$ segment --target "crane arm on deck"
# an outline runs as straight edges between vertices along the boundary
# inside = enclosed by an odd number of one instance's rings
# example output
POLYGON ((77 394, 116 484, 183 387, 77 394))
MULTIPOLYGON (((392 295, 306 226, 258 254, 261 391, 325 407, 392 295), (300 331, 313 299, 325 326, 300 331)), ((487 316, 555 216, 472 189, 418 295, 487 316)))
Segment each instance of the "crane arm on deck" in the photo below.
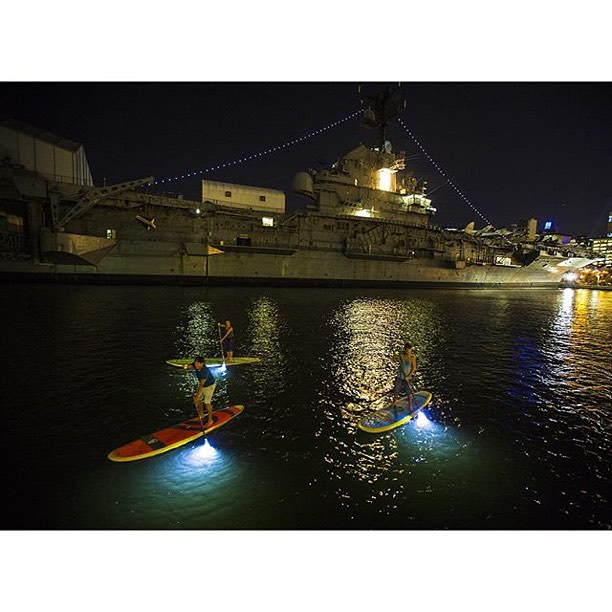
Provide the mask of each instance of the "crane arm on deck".
POLYGON ((58 215, 57 206, 52 206, 53 220, 56 231, 63 231, 67 223, 91 208, 102 199, 140 186, 152 183, 154 180, 154 176, 141 179, 102 187, 94 187, 86 191, 62 219, 57 219, 58 215))

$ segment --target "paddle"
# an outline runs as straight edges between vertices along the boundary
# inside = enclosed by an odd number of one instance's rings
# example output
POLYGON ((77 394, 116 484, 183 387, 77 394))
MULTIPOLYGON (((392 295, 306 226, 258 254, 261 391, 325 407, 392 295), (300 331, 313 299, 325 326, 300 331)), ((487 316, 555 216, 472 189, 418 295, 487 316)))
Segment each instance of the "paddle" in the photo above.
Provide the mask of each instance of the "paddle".
POLYGON ((197 414, 200 424, 203 435, 205 434, 205 429, 203 423, 202 418, 199 413, 196 406, 196 410, 197 414))
POLYGON ((221 325, 222 324, 218 323, 218 329, 220 345, 221 349, 222 359, 222 365, 224 371, 226 369, 225 362, 224 352, 223 347, 221 333, 221 325))

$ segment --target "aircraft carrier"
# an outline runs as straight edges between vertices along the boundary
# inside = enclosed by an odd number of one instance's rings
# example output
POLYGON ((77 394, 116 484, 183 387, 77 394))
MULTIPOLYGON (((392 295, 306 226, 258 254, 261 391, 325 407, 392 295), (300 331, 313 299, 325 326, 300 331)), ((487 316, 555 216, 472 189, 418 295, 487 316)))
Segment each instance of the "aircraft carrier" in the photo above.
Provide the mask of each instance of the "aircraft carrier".
POLYGON ((382 130, 377 146, 355 145, 327 169, 297 171, 293 185, 294 192, 303 196, 307 204, 301 212, 286 213, 286 194, 273 189, 203 179, 201 201, 155 193, 154 176, 108 186, 95 186, 83 146, 11 118, 0 119, 0 278, 13 280, 140 284, 405 287, 409 286, 514 287, 558 286, 572 272, 592 262, 594 256, 573 241, 564 243, 537 231, 537 221, 530 218, 508 229, 475 228, 473 222, 458 230, 444 229, 434 224, 435 210, 425 184, 406 170, 406 156, 384 138, 386 99, 367 108, 367 120, 382 130))

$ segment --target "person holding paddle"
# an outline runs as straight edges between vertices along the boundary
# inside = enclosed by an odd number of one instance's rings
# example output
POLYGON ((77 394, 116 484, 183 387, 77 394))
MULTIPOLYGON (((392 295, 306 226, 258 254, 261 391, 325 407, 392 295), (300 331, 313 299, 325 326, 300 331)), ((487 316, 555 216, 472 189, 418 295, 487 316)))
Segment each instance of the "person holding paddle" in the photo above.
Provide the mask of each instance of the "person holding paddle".
POLYGON ((204 358, 198 355, 191 364, 186 364, 183 369, 193 369, 194 374, 198 381, 198 387, 193 397, 195 407, 201 422, 203 418, 204 414, 203 408, 206 407, 208 419, 205 427, 209 427, 213 425, 212 412, 212 398, 216 385, 216 379, 206 365, 204 358))
POLYGON ((404 345, 404 351, 395 357, 398 362, 398 367, 395 380, 393 401, 392 405, 395 406, 400 396, 408 395, 410 404, 410 410, 412 410, 413 404, 413 393, 411 381, 417 367, 416 355, 414 354, 412 345, 407 341, 404 345))
POLYGON ((222 351, 223 352, 222 357, 226 356, 229 362, 233 362, 234 342, 234 329, 230 321, 226 320, 224 324, 220 323, 218 324, 219 328, 219 332, 222 351))

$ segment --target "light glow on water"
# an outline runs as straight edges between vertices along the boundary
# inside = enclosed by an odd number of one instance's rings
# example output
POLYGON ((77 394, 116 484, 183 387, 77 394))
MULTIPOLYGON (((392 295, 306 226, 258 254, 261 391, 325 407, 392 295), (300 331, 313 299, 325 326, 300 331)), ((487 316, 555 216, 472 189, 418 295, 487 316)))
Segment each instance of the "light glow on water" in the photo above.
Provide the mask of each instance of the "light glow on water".
POLYGON ((203 443, 195 446, 186 451, 184 459, 185 463, 193 465, 195 467, 200 467, 203 465, 210 463, 219 457, 219 452, 215 447, 211 445, 208 439, 205 439, 203 443))
POLYGON ((417 427, 421 429, 423 428, 427 428, 431 427, 431 422, 428 418, 424 411, 420 411, 417 415, 416 418, 415 423, 417 427))

